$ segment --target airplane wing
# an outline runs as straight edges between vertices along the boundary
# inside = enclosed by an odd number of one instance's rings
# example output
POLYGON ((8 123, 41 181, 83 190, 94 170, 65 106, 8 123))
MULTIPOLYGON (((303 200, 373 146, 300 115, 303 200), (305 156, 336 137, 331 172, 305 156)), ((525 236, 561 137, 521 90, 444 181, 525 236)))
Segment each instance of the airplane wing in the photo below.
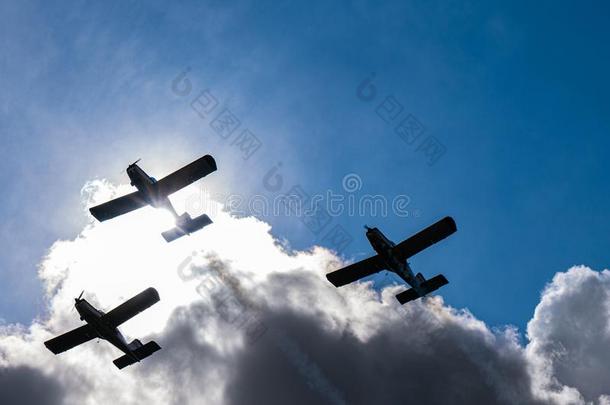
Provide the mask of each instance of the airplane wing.
POLYGON ((445 217, 445 218, 428 227, 400 243, 393 248, 393 253, 401 260, 405 260, 436 243, 444 239, 455 232, 457 229, 455 221, 450 217, 445 217))
POLYGON ((147 203, 140 192, 137 191, 130 194, 111 200, 107 202, 91 208, 89 210, 94 217, 100 221, 104 221, 145 206, 147 203))
POLYGON ((68 332, 49 340, 43 343, 49 350, 55 354, 61 353, 86 342, 94 338, 98 337, 93 327, 87 324, 68 332))
POLYGON ((206 176, 211 173, 217 170, 216 162, 213 157, 209 155, 206 155, 189 164, 169 175, 161 179, 157 183, 157 188, 160 195, 166 196, 171 194, 206 176))
POLYGON ((148 308, 160 300, 158 292, 152 287, 145 290, 107 313, 102 317, 107 320, 112 326, 116 327, 148 308))
POLYGON ((339 287, 348 284, 385 269, 385 264, 381 258, 377 255, 368 258, 327 274, 326 277, 334 286, 339 287))

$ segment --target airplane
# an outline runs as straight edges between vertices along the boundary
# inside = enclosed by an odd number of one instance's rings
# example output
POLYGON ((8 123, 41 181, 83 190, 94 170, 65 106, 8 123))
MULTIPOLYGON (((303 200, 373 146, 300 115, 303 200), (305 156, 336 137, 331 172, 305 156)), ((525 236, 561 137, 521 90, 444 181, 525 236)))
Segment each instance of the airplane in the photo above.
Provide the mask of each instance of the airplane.
POLYGON ((83 293, 75 300, 75 307, 81 317, 87 324, 49 340, 44 343, 47 348, 56 355, 95 338, 105 339, 126 354, 112 361, 120 369, 140 361, 162 348, 154 340, 143 345, 137 338, 128 344, 117 327, 126 321, 148 308, 160 300, 158 293, 154 288, 148 288, 107 313, 96 309, 82 297, 83 293))
POLYGON ((212 223, 211 219, 205 214, 193 219, 187 212, 179 216, 167 196, 171 194, 217 170, 216 162, 212 156, 206 155, 172 173, 158 181, 154 178, 147 175, 137 164, 140 159, 128 166, 126 170, 131 182, 138 190, 134 192, 107 202, 89 209, 92 215, 101 222, 124 214, 148 205, 158 208, 165 208, 173 214, 176 220, 176 227, 162 233, 165 240, 169 242, 198 230, 212 223))
POLYGON ((339 287, 386 269, 395 273, 413 287, 396 295, 397 300, 402 304, 419 298, 447 284, 447 279, 441 274, 427 280, 421 273, 414 274, 407 259, 454 233, 457 229, 455 221, 450 217, 446 217, 434 224, 396 245, 386 237, 379 229, 366 226, 366 236, 377 255, 368 258, 327 274, 327 278, 334 286, 339 287))

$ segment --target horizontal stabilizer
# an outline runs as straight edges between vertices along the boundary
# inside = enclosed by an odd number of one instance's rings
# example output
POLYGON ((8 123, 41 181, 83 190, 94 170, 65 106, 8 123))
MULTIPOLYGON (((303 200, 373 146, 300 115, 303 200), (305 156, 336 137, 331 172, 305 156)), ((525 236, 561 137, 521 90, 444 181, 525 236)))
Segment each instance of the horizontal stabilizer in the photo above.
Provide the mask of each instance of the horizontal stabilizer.
POLYGON ((396 295, 397 300, 402 304, 419 298, 431 292, 436 290, 445 285, 448 284, 448 280, 443 276, 445 275, 440 274, 420 284, 421 295, 413 288, 400 293, 396 295))
POLYGON ((119 357, 112 362, 117 366, 117 368, 121 369, 145 358, 151 355, 155 352, 161 349, 161 348, 155 341, 151 341, 146 344, 141 346, 137 349, 132 352, 134 356, 126 355, 119 357))
POLYGON ((400 302, 401 305, 406 303, 417 299, 421 297, 420 296, 415 289, 411 288, 407 290, 400 293, 396 295, 396 299, 400 302))
POLYGON ((162 235, 167 242, 170 242, 181 237, 185 235, 199 230, 213 222, 206 214, 200 216, 193 219, 186 219, 182 221, 174 228, 164 232, 162 232, 162 235))

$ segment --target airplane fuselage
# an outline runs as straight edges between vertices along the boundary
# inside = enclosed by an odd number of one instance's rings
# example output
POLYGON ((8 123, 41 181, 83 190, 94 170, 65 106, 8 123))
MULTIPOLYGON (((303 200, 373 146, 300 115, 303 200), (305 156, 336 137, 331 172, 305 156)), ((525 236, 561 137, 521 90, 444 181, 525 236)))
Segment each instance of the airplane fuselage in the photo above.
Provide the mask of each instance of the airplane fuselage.
POLYGON ((88 323, 96 332, 99 338, 106 340, 123 352, 138 361, 137 357, 133 353, 124 337, 116 327, 114 327, 104 320, 104 313, 98 310, 90 304, 84 299, 76 300, 75 307, 80 316, 80 319, 88 323))
POLYGON ((411 268, 408 262, 399 260, 392 252, 392 248, 396 245, 390 240, 377 228, 372 228, 366 227, 367 231, 366 236, 374 250, 384 261, 389 270, 395 273, 416 290, 418 290, 420 286, 419 280, 415 277, 411 268))
POLYGON ((131 185, 136 187, 142 194, 147 203, 156 208, 167 208, 177 219, 179 217, 169 199, 166 195, 159 195, 156 179, 146 174, 147 173, 135 163, 128 166, 127 173, 130 179, 131 185))

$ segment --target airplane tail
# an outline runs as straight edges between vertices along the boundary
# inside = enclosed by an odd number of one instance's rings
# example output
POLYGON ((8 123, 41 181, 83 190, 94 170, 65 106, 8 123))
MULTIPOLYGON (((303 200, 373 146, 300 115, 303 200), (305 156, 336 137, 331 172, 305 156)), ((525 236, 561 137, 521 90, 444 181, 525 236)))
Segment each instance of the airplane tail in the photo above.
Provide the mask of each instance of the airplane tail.
POLYGON ((113 361, 117 368, 121 369, 147 357, 151 355, 162 348, 155 342, 151 341, 143 345, 140 341, 136 339, 128 346, 133 350, 133 354, 137 360, 132 356, 126 354, 118 358, 113 361), (134 350, 131 348, 138 347, 134 350))
POLYGON ((143 345, 139 339, 135 339, 130 343, 128 345, 129 349, 133 351, 134 351, 143 346, 143 345))
POLYGON ((183 214, 179 219, 175 228, 169 230, 161 233, 162 235, 167 242, 170 242, 183 236, 201 229, 206 226, 212 223, 212 220, 205 214, 195 218, 191 218, 188 214, 183 214))
POLYGON ((445 285, 448 284, 448 280, 441 273, 433 278, 423 281, 420 285, 421 296, 419 292, 413 288, 411 288, 396 295, 397 300, 402 304, 404 304, 407 302, 415 300, 431 292, 436 290, 445 285))

